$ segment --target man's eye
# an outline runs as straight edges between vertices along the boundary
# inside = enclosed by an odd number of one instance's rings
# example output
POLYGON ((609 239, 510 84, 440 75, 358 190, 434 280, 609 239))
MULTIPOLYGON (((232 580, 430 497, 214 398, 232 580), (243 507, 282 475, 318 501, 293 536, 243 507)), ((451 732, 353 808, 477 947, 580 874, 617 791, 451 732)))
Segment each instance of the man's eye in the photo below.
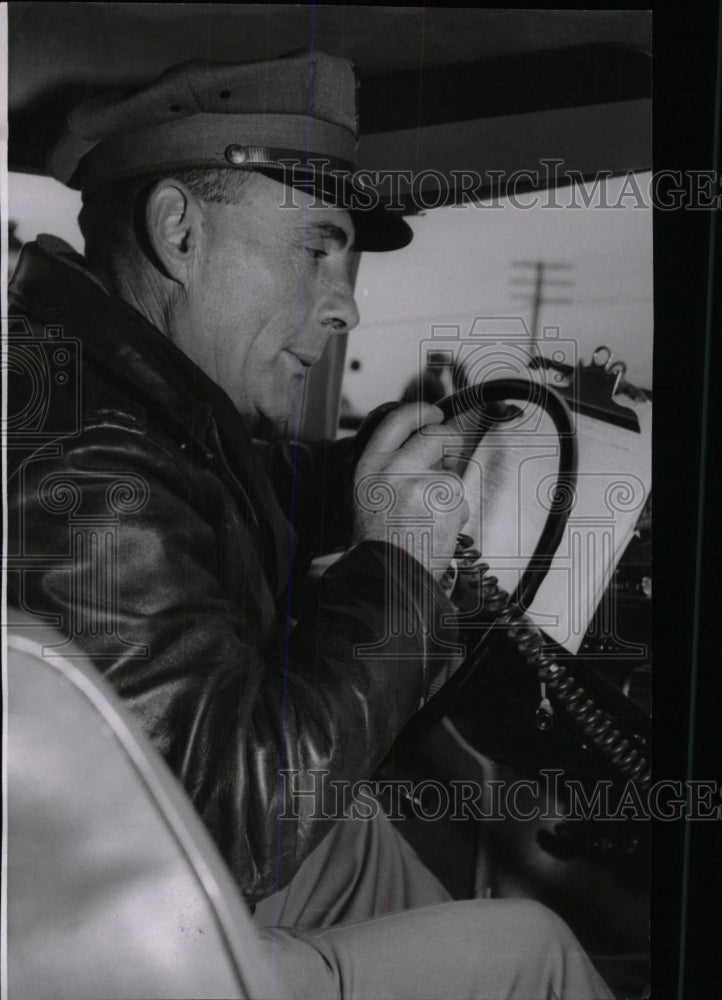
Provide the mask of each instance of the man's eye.
POLYGON ((312 259, 316 262, 325 257, 328 256, 327 252, 323 249, 316 248, 310 247, 306 247, 307 252, 311 255, 312 259))

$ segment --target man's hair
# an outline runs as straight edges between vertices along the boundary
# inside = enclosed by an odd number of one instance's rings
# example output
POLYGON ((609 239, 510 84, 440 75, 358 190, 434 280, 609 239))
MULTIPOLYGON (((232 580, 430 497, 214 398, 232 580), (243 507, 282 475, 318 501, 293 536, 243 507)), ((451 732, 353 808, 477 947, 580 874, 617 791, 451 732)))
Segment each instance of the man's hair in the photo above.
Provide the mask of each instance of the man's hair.
POLYGON ((157 174, 129 180, 84 194, 83 203, 78 222, 85 244, 85 257, 91 267, 107 268, 114 260, 128 259, 142 249, 148 256, 149 250, 145 233, 145 207, 147 194, 158 181, 165 179, 175 179, 184 183, 195 197, 204 202, 235 205, 243 204, 249 172, 230 168, 201 168, 157 174))

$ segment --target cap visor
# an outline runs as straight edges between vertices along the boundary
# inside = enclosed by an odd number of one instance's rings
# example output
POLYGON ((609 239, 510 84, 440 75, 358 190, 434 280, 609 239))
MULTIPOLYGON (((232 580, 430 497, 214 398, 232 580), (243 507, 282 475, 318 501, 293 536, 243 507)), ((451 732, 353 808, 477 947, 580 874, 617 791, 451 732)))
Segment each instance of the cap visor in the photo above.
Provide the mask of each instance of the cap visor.
POLYGON ((355 231, 354 249, 358 251, 380 252, 397 250, 409 245, 413 238, 413 232, 398 211, 391 211, 380 203, 376 192, 371 188, 359 186, 351 175, 326 174, 319 170, 310 170, 307 174, 298 166, 292 170, 281 167, 259 167, 257 171, 292 187, 315 196, 320 204, 347 209, 351 216, 355 231))

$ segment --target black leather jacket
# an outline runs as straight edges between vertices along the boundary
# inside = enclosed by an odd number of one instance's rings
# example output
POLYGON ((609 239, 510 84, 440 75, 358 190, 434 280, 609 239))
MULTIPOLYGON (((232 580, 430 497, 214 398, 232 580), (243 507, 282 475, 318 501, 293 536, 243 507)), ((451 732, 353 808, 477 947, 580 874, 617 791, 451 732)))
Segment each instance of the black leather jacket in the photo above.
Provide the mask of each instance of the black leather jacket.
POLYGON ((297 449, 257 445, 226 395, 130 305, 108 294, 62 241, 42 237, 24 249, 11 289, 9 424, 9 603, 55 624, 84 649, 116 689, 173 768, 212 833, 249 902, 258 900, 287 882, 329 826, 310 817, 315 804, 306 798, 284 803, 280 768, 308 775, 309 769, 327 769, 333 779, 354 781, 372 773, 446 661, 429 656, 430 636, 455 638, 440 622, 452 609, 431 576, 398 548, 365 542, 350 549, 323 575, 314 605, 293 622, 298 580, 313 553, 337 544, 348 529, 349 488, 355 459, 349 442, 297 449), (387 637, 389 603, 414 626, 387 637), (299 818, 278 820, 284 806, 299 818), (295 511, 295 533, 285 515, 295 511), (377 643, 385 654, 362 649, 377 643))

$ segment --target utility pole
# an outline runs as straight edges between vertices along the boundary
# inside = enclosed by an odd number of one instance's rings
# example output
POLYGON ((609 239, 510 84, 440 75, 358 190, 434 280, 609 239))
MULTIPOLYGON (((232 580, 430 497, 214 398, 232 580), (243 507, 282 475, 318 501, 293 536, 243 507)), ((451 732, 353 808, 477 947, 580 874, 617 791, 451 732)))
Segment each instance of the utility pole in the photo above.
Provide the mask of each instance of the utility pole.
POLYGON ((547 304, 571 304, 571 297, 548 296, 544 294, 548 287, 570 287, 574 284, 571 279, 557 278, 549 278, 549 272, 570 271, 573 264, 565 262, 552 262, 540 260, 512 261, 512 267, 516 268, 533 269, 533 274, 529 276, 512 277, 511 285, 532 286, 528 293, 515 293, 514 297, 523 299, 531 302, 532 308, 530 325, 532 341, 530 356, 539 355, 538 341, 539 335, 539 321, 541 306, 547 304))

